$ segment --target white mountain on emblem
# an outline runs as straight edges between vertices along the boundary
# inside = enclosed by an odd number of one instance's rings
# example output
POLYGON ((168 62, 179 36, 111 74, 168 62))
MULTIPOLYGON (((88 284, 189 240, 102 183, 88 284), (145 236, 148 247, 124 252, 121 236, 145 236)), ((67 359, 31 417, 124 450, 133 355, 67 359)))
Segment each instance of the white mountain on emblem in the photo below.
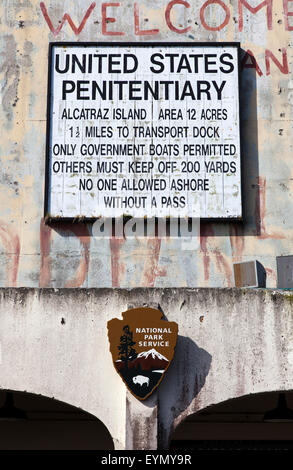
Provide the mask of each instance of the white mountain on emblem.
MULTIPOLYGON (((169 360, 155 349, 154 348, 147 351, 140 352, 134 359, 130 357, 128 361, 127 368, 130 369, 145 371, 160 370, 160 374, 162 370, 163 372, 169 364, 169 360)), ((125 362, 119 359, 115 361, 117 369, 120 370, 125 367, 125 362)))
POLYGON ((147 351, 142 352, 137 355, 137 358, 143 358, 147 359, 151 354, 152 359, 156 359, 165 361, 169 362, 168 359, 153 348, 147 351))

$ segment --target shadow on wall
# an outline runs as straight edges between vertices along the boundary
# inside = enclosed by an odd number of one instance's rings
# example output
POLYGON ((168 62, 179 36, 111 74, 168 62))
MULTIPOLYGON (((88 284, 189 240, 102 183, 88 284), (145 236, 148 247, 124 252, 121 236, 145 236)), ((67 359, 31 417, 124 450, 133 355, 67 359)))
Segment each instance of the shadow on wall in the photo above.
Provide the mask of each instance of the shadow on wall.
MULTIPOLYGON (((258 142, 258 125, 257 102, 257 86, 256 69, 253 62, 254 58, 251 58, 251 62, 252 68, 246 68, 241 71, 240 76, 240 113, 242 166, 242 185, 243 207, 243 215, 245 231, 245 235, 261 235, 261 203, 260 199, 264 194, 263 182, 259 175, 258 142)), ((240 63, 247 52, 241 49, 240 52, 240 63)))
MULTIPOLYGON (((158 411, 159 415, 158 420, 160 424, 158 432, 158 448, 167 449, 169 444, 169 438, 171 434, 174 420, 185 411, 198 394, 204 385, 211 366, 212 357, 208 352, 203 349, 198 347, 194 341, 187 337, 178 336, 175 355, 172 363, 158 389, 158 411)), ((194 408, 197 408, 196 403, 194 403, 194 408)))
MULTIPOLYGON (((201 223, 201 236, 206 237, 213 236, 217 237, 222 236, 227 237, 236 236, 252 236, 261 235, 264 213, 263 214, 264 205, 262 199, 265 198, 265 182, 259 175, 258 146, 258 125, 257 102, 257 83, 256 70, 254 64, 255 59, 246 57, 245 61, 246 67, 240 71, 240 86, 239 90, 240 108, 240 132, 242 164, 242 190, 243 222, 220 222, 212 223, 208 221, 201 223)), ((240 65, 247 52, 240 48, 240 65)))

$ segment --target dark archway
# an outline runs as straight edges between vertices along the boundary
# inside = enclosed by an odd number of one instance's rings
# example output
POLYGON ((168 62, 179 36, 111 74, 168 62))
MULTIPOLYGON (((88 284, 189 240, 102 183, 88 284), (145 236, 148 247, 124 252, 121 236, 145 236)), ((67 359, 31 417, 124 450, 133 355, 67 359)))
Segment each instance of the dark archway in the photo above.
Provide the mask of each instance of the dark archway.
POLYGON ((94 416, 79 409, 59 401, 41 396, 28 393, 0 391, 0 451, 5 450, 74 450, 114 450, 114 445, 110 433, 104 424, 94 416), (8 413, 2 411, 8 409, 8 413))
MULTIPOLYGON (((293 422, 267 422, 263 420, 267 411, 277 408, 279 392, 272 392, 246 396, 228 401, 209 407, 198 413, 189 416, 178 426, 173 434, 170 449, 188 449, 200 452, 237 451, 250 451, 260 450, 264 451, 293 449, 293 422)), ((293 393, 287 391, 285 395, 288 409, 293 410, 293 393)))

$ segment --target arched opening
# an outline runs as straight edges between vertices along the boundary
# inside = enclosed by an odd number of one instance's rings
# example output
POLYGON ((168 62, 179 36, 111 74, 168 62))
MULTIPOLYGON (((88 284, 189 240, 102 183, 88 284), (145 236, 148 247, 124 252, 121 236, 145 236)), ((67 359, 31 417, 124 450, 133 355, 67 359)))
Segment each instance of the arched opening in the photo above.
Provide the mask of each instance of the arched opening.
POLYGON ((0 391, 0 450, 67 450, 113 450, 114 446, 110 433, 104 424, 94 416, 70 405, 48 398, 33 394, 18 392, 0 391))
POLYGON ((185 419, 176 429, 172 437, 170 448, 174 450, 187 449, 200 452, 234 451, 277 450, 293 449, 293 393, 288 392, 281 394, 277 392, 272 392, 241 397, 209 407, 204 410, 185 419))

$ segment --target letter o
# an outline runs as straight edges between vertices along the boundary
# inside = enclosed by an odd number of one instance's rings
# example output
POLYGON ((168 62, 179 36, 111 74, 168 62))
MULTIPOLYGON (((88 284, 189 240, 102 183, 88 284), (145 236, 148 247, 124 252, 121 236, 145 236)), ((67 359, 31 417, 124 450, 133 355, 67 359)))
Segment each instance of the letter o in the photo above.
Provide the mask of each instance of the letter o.
POLYGON ((219 31, 225 27, 229 22, 230 18, 230 11, 228 7, 224 4, 222 0, 207 0, 201 8, 200 11, 200 16, 201 22, 204 27, 206 30, 215 31, 219 31), (225 20, 223 22, 220 26, 214 27, 209 26, 206 22, 204 16, 206 8, 212 4, 217 4, 221 6, 224 10, 226 14, 225 20))
POLYGON ((57 161, 56 160, 53 164, 53 171, 54 173, 58 173, 60 169, 60 163, 57 161))

